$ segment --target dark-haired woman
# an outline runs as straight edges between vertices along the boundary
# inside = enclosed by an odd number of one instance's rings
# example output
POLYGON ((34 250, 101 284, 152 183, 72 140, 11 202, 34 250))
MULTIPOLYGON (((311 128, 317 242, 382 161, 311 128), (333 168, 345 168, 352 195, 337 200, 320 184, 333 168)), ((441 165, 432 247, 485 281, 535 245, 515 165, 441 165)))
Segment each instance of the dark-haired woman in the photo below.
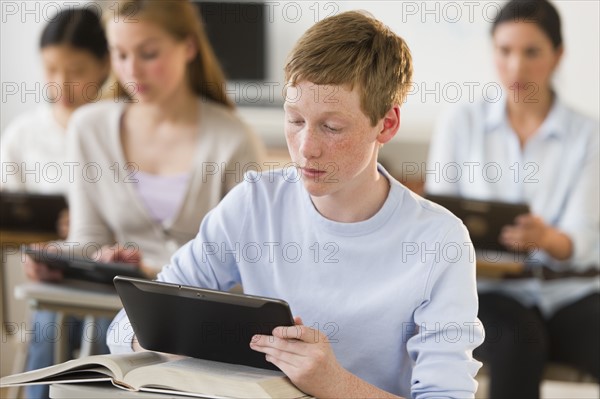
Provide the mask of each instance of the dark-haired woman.
MULTIPOLYGON (((1 156, 3 173, 1 187, 5 190, 67 195, 70 177, 67 150, 67 125, 74 111, 83 105, 96 101, 103 95, 102 88, 110 73, 110 60, 107 42, 99 16, 89 9, 68 9, 60 12, 45 26, 40 39, 40 51, 45 77, 49 103, 21 115, 9 125, 2 135, 1 156), (38 175, 32 174, 31 171, 39 171, 38 175)), ((80 340, 81 322, 73 318, 67 318, 61 326, 57 325, 58 320, 54 312, 41 311, 34 313, 33 322, 29 329, 35 331, 30 341, 26 369, 31 370, 52 365, 54 358, 54 341, 59 333, 68 335, 70 349, 74 349, 80 340)), ((47 386, 32 386, 25 389, 26 398, 45 398, 49 396, 47 386)), ((58 227, 58 232, 63 238, 68 234, 69 213, 64 212, 58 227)), ((97 352, 108 351, 100 336, 94 347, 97 352)), ((104 330, 108 323, 104 320, 104 330)))
POLYGON ((54 194, 67 194, 68 178, 69 174, 66 164, 66 129, 68 121, 75 110, 85 104, 97 100, 103 95, 102 87, 110 72, 110 60, 107 43, 99 17, 89 9, 69 9, 59 13, 44 28, 40 42, 40 52, 46 83, 43 93, 48 96, 49 104, 44 104, 17 117, 3 132, 1 150, 3 169, 3 174, 0 187, 7 190, 54 194), (56 163, 57 167, 49 169, 46 177, 32 174, 24 174, 26 170, 42 170, 46 163, 56 163), (7 163, 13 163, 12 167, 8 167, 7 163))
POLYGON ((566 106, 552 87, 551 80, 563 53, 559 14, 548 1, 534 1, 511 1, 502 10, 492 27, 496 67, 505 92, 501 102, 472 104, 459 110, 441 122, 430 151, 429 168, 454 163, 464 167, 461 179, 432 179, 426 183, 427 192, 509 202, 527 202, 532 214, 520 216, 504 229, 499 239, 506 247, 516 250, 530 248, 526 271, 518 278, 496 281, 479 280, 480 317, 486 329, 486 340, 476 353, 488 366, 491 378, 490 398, 537 398, 544 365, 550 360, 570 364, 600 379, 600 301, 598 277, 600 252, 599 191, 599 124, 566 106), (467 168, 477 168, 474 173, 469 176, 467 168))

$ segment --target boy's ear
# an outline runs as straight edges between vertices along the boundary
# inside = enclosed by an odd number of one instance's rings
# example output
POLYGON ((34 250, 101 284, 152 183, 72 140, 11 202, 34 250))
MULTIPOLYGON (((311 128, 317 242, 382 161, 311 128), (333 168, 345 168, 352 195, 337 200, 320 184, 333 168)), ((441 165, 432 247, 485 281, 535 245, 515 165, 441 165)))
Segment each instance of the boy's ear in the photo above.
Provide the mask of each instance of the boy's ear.
POLYGON ((400 126, 400 106, 396 104, 384 115, 383 120, 383 124, 382 128, 377 137, 377 141, 382 144, 384 144, 391 140, 396 134, 400 126))

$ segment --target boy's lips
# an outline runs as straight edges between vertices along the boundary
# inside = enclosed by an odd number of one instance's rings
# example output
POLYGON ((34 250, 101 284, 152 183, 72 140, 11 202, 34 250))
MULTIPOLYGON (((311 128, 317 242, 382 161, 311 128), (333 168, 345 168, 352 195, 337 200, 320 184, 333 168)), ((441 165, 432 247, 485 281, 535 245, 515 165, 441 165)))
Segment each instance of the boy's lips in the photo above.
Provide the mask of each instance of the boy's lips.
POLYGON ((301 169, 302 173, 304 176, 313 177, 321 176, 327 172, 322 170, 304 167, 299 168, 301 169))

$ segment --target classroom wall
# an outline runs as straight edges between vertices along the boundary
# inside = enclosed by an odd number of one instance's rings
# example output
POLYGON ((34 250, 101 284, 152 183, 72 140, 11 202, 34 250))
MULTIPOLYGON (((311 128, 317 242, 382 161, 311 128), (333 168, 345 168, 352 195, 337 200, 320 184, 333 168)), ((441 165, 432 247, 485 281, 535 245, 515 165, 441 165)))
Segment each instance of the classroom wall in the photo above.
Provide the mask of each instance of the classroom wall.
MULTIPOLYGON (((416 143, 422 146, 428 144, 437 116, 456 102, 472 101, 481 98, 486 87, 488 98, 493 99, 497 92, 489 36, 490 22, 503 2, 496 1, 345 1, 341 2, 291 1, 267 1, 268 22, 268 85, 262 85, 262 95, 269 96, 269 87, 283 87, 283 63, 289 50, 302 33, 316 21, 334 13, 357 8, 366 9, 406 39, 412 51, 415 67, 414 86, 402 111, 402 125, 400 134, 393 140, 398 143, 416 143)), ((0 113, 2 130, 18 114, 45 100, 37 45, 42 26, 59 8, 77 5, 90 5, 88 1, 18 1, 2 0, 1 5, 0 65, 2 76, 1 106, 0 113)), ((584 0, 554 0, 562 16, 566 50, 565 57, 556 76, 556 88, 565 101, 596 119, 600 117, 599 55, 600 51, 599 12, 600 2, 584 0)), ((268 109, 242 108, 242 114, 270 144, 283 145, 282 127, 283 118, 280 108, 268 109)), ((232 88, 234 95, 242 96, 251 92, 243 84, 232 88)), ((101 3, 110 9, 113 0, 106 0, 101 3)))
MULTIPOLYGON (((273 13, 276 17, 272 24, 270 74, 273 81, 283 81, 283 69, 286 53, 300 36, 314 21, 327 15, 353 9, 365 9, 389 26, 406 40, 411 50, 414 64, 414 85, 402 110, 402 125, 400 134, 395 137, 394 142, 428 143, 437 118, 442 112, 457 103, 481 100, 484 96, 491 101, 495 98, 499 87, 494 69, 490 36, 491 22, 504 2, 496 1, 445 1, 407 1, 281 2, 281 6, 273 7, 273 13)), ((565 55, 555 78, 555 88, 565 102, 596 119, 600 118, 600 97, 599 65, 600 45, 599 16, 600 2, 583 0, 560 0, 553 2, 561 14, 565 47, 565 55)))

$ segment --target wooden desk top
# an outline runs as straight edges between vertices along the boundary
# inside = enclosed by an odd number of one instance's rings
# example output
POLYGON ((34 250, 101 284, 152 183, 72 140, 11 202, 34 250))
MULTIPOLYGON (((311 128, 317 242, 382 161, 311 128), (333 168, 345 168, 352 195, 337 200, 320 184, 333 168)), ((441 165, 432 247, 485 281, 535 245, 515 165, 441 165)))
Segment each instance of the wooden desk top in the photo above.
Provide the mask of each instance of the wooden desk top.
POLYGON ((499 278, 505 275, 510 274, 518 274, 522 272, 525 267, 523 263, 513 263, 507 262, 497 263, 482 261, 478 260, 476 266, 477 277, 495 278, 499 278))
POLYGON ((49 233, 29 232, 12 231, 4 230, 0 230, 0 241, 3 246, 12 244, 16 245, 27 244, 50 241, 58 239, 58 235, 49 233))
POLYGON ((524 261, 526 257, 526 254, 515 253, 495 251, 475 250, 477 275, 478 277, 493 278, 499 278, 503 276, 512 274, 513 275, 522 273, 524 271, 525 267, 524 261))

